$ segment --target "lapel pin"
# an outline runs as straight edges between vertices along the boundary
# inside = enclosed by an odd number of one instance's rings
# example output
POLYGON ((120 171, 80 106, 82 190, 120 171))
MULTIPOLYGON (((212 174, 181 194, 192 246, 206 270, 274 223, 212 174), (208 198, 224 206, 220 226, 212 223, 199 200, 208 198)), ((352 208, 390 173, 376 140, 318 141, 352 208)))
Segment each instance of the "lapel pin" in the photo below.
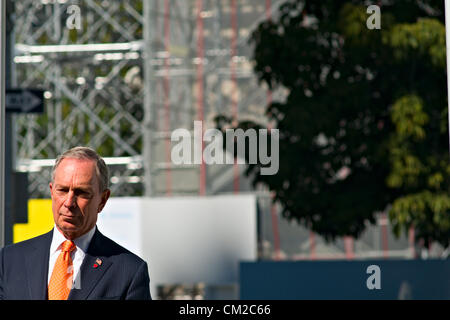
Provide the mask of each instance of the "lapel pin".
POLYGON ((102 260, 98 258, 97 258, 95 262, 97 263, 94 263, 93 267, 96 268, 102 264, 102 260))

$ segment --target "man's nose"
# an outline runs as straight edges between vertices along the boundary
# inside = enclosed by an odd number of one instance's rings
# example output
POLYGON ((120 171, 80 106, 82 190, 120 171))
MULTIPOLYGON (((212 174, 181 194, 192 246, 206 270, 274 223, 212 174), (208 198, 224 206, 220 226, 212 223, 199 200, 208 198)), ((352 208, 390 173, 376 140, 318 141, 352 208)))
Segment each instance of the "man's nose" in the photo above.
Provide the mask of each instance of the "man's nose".
POLYGON ((69 191, 65 200, 64 205, 65 206, 68 208, 74 207, 76 203, 76 196, 74 192, 73 191, 69 191))

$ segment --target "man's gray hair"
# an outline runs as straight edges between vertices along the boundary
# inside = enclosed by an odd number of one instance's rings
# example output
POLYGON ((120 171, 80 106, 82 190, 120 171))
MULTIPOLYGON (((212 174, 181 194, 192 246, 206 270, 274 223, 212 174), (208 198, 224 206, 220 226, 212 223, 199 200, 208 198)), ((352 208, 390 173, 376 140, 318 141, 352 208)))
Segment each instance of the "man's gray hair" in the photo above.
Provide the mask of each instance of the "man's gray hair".
POLYGON ((54 182, 55 172, 62 160, 68 158, 84 160, 91 160, 95 161, 96 165, 96 174, 99 182, 100 192, 106 191, 109 187, 109 171, 105 161, 97 154, 98 153, 89 147, 77 146, 65 152, 57 157, 54 165, 52 171, 52 182, 54 182))

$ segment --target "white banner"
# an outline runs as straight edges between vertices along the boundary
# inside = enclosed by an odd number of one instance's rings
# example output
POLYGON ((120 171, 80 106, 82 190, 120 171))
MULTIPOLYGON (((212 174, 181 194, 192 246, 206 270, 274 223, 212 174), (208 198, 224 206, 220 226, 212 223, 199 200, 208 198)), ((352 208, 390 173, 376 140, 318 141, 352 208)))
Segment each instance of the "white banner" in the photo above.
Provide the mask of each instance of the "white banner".
POLYGON ((152 297, 156 298, 158 285, 205 283, 207 285, 237 284, 239 280, 239 261, 257 261, 257 215, 255 195, 227 195, 225 196, 201 197, 130 198, 111 198, 98 218, 98 227, 100 231, 121 245, 140 256, 148 262, 152 297))

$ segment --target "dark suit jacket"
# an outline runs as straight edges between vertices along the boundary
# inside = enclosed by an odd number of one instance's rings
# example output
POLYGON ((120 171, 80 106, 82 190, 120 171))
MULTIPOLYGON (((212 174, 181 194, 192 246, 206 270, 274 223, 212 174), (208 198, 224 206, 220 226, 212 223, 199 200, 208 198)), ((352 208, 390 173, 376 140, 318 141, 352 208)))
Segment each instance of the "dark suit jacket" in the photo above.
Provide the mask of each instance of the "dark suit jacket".
MULTIPOLYGON (((149 287, 149 276, 146 262, 134 254, 103 235, 97 229, 91 241, 79 271, 81 283, 78 289, 72 287, 68 299, 70 300, 87 299, 91 300, 102 299, 137 299, 144 300, 151 299, 149 287), (97 258, 101 260, 101 264, 95 267, 97 258)), ((45 234, 13 245, 5 246, 0 252, 0 299, 27 300, 40 300, 47 299, 48 270, 50 245, 52 240, 53 230, 45 234)))

